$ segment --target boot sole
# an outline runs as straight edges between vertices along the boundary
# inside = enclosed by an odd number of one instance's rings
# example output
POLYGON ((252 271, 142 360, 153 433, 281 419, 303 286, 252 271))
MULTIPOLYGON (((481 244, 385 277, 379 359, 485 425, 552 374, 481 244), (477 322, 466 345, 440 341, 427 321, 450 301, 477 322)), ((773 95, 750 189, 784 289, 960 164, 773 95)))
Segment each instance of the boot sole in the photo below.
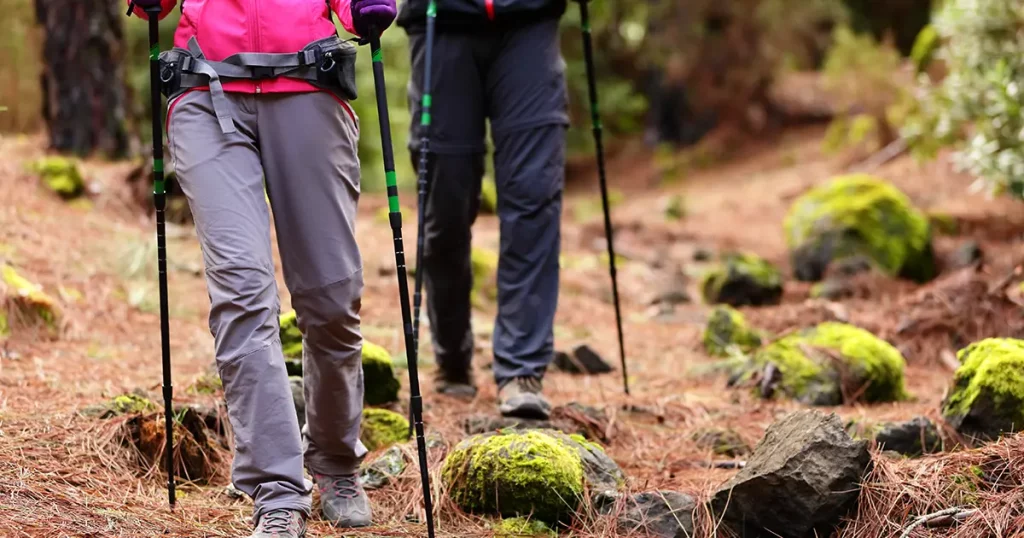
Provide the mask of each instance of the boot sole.
POLYGON ((499 411, 503 417, 539 420, 548 420, 550 416, 551 407, 538 397, 522 397, 516 401, 499 405, 499 411))

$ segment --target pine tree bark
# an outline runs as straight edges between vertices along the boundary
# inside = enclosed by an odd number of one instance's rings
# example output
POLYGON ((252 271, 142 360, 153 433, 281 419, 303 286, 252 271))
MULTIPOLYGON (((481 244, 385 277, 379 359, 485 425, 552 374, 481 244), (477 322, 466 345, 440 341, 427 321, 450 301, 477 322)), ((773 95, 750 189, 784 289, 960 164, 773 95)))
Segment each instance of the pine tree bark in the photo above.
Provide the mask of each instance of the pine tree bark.
POLYGON ((49 134, 51 149, 83 156, 98 152, 113 158, 123 157, 129 149, 126 116, 128 95, 124 84, 124 33, 121 18, 125 15, 120 4, 112 1, 50 0, 35 0, 37 21, 44 27, 43 70, 41 85, 43 100, 42 115, 49 134))

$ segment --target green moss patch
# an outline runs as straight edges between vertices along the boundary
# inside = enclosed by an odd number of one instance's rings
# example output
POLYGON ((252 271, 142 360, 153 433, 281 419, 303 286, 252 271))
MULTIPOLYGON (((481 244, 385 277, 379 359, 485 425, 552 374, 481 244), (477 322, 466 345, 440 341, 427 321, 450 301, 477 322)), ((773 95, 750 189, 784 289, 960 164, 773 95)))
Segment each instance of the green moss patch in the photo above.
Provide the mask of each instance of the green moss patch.
POLYGON ((551 529, 548 525, 540 521, 527 519, 522 517, 517 517, 502 520, 494 526, 495 538, 537 537, 535 536, 554 537, 558 534, 551 529))
POLYGON ((53 335, 57 334, 60 324, 61 314, 57 301, 43 291, 42 286, 35 284, 18 273, 13 267, 3 264, 0 268, 0 302, 2 306, 0 312, 4 317, 0 332, 8 332, 13 330, 17 327, 42 327, 53 335))
POLYGON ((71 159, 55 156, 42 158, 31 164, 31 169, 39 175, 40 181, 44 186, 64 199, 72 199, 81 196, 85 190, 85 184, 77 162, 71 159))
POLYGON ((947 422, 963 435, 985 439, 994 439, 1005 433, 1011 433, 1024 430, 1024 340, 1005 338, 991 338, 974 343, 959 351, 960 367, 955 373, 952 387, 942 404, 942 412, 947 422))
POLYGON ((784 222, 785 233, 797 278, 808 281, 821 281, 831 261, 864 255, 886 274, 922 281, 930 280, 937 272, 931 243, 932 233, 928 217, 914 207, 908 197, 890 183, 872 176, 860 174, 839 177, 806 193, 795 201, 784 222))
POLYGON ((754 355, 750 373, 761 372, 770 364, 777 369, 779 377, 777 387, 785 395, 810 405, 840 405, 847 399, 858 402, 871 403, 899 401, 907 398, 904 382, 905 360, 896 348, 863 329, 847 324, 829 322, 783 338, 766 346, 754 355))
POLYGON ((380 346, 364 340, 362 350, 362 363, 364 378, 364 402, 369 405, 382 405, 397 402, 399 398, 400 383, 395 373, 391 357, 387 350, 380 346))
POLYGON ((710 355, 725 357, 735 352, 742 353, 750 352, 760 346, 762 341, 759 332, 751 328, 744 317, 739 311, 727 306, 717 306, 712 311, 704 331, 702 341, 705 349, 710 355))
POLYGON ((731 253, 724 256, 721 263, 711 268, 703 275, 700 286, 703 298, 707 304, 726 304, 734 306, 756 306, 776 304, 780 302, 783 291, 783 280, 780 271, 769 262, 751 253, 731 253))
POLYGON ((584 471, 582 459, 572 445, 556 437, 540 431, 526 431, 518 433, 497 433, 477 435, 464 440, 451 451, 442 468, 442 479, 453 501, 466 512, 498 514, 506 518, 529 514, 538 520, 551 523, 569 519, 578 507, 584 488, 584 471))
POLYGON ((370 450, 375 450, 388 447, 392 445, 406 440, 409 428, 409 423, 407 419, 398 413, 383 409, 367 408, 362 412, 362 426, 360 438, 365 446, 370 450))

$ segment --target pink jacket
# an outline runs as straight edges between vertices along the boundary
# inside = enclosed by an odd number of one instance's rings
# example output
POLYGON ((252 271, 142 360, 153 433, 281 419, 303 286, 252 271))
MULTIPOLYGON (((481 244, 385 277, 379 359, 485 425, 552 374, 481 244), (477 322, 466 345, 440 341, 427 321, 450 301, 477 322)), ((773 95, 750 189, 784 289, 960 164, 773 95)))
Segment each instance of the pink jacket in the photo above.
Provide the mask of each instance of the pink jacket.
MULTIPOLYGON (((190 38, 195 36, 206 58, 212 61, 220 61, 229 56, 242 52, 285 53, 297 52, 311 42, 335 34, 336 28, 329 18, 328 2, 346 30, 355 35, 350 8, 350 0, 162 0, 161 20, 182 1, 182 16, 174 38, 174 46, 186 48, 190 38)), ((224 91, 259 93, 318 91, 315 86, 297 79, 279 78, 262 81, 231 81, 223 83, 224 91)), ((137 6, 133 13, 146 20, 146 13, 137 6)))

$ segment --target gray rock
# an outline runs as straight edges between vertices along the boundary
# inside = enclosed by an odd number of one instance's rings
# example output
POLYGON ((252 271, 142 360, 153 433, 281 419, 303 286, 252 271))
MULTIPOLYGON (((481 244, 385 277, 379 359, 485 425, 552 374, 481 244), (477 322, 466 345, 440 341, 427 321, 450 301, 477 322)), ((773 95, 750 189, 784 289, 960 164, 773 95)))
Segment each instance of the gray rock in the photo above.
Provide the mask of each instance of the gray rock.
POLYGON ((874 440, 882 449, 897 452, 904 455, 914 457, 929 453, 941 451, 942 442, 936 425, 928 418, 920 416, 903 423, 884 423, 875 435, 874 440))
POLYGON ((593 495, 604 491, 615 491, 625 483, 625 475, 617 463, 607 455, 599 445, 589 442, 577 435, 568 435, 558 430, 548 430, 544 432, 561 439, 575 448, 580 456, 584 467, 586 481, 593 495))
POLYGON ((671 491, 656 491, 637 494, 628 499, 624 512, 617 521, 617 528, 620 533, 628 535, 639 533, 658 538, 691 538, 694 534, 694 524, 692 514, 697 504, 691 496, 671 491))
POLYGON ((392 446, 368 465, 365 465, 360 472, 360 480, 364 488, 368 490, 380 489, 390 483, 392 479, 400 475, 404 470, 406 466, 406 462, 404 454, 400 446, 392 446))
POLYGON ((463 421, 463 427, 466 434, 473 435, 510 429, 517 430, 544 429, 558 429, 550 421, 526 419, 511 417, 499 417, 487 415, 475 415, 467 418, 463 421))
POLYGON ((953 252, 949 254, 946 260, 947 269, 960 269, 969 267, 983 260, 984 255, 980 245, 976 240, 969 240, 958 246, 953 252))
POLYGON ((605 435, 609 422, 607 417, 603 410, 573 402, 566 405, 556 407, 552 410, 550 420, 540 420, 484 415, 473 415, 463 420, 463 429, 467 434, 472 435, 503 430, 557 430, 567 434, 578 434, 588 439, 606 443, 610 440, 605 435))
POLYGON ((557 353, 553 362, 553 366, 557 369, 564 372, 576 374, 585 374, 592 375, 612 372, 613 368, 595 351, 587 345, 580 345, 573 350, 572 356, 565 353, 557 353))
POLYGON ((697 430, 691 434, 691 439, 696 443, 698 447, 703 449, 708 450, 717 455, 731 457, 743 456, 750 453, 750 448, 740 435, 733 430, 724 428, 702 428, 697 430))
POLYGON ((854 295, 854 289, 849 280, 839 277, 831 277, 811 287, 811 297, 833 301, 848 298, 854 295))
POLYGON ((748 538, 755 537, 806 538, 831 535, 834 527, 856 506, 862 479, 869 469, 871 461, 866 442, 852 440, 835 414, 827 415, 815 410, 794 412, 770 426, 743 470, 719 488, 709 503, 714 517, 719 518, 736 533, 748 538))
POLYGON ((289 380, 294 405, 298 419, 300 429, 304 426, 306 421, 305 404, 303 385, 303 378, 292 376, 289 380))

